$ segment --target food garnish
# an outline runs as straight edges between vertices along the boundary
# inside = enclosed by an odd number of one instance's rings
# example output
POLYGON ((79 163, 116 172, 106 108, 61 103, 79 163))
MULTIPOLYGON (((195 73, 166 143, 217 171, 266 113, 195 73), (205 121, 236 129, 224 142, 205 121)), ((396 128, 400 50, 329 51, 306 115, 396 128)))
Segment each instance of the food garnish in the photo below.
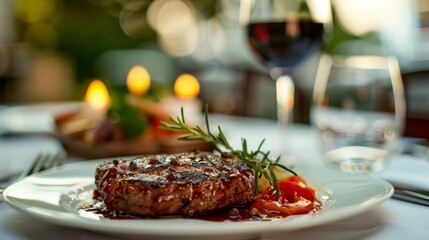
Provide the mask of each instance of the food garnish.
POLYGON ((133 159, 107 160, 97 166, 95 177, 94 204, 82 211, 91 212, 113 219, 166 218, 177 216, 187 218, 211 221, 268 221, 284 218, 291 215, 315 213, 320 209, 321 203, 316 199, 315 190, 309 187, 305 181, 289 168, 279 163, 280 158, 271 159, 270 152, 261 150, 265 140, 261 141, 256 150, 249 150, 246 139, 242 138, 242 149, 233 148, 218 125, 216 134, 211 130, 208 118, 208 106, 205 105, 205 129, 197 125, 191 126, 186 123, 183 108, 179 117, 170 117, 168 122, 161 122, 161 128, 172 131, 177 131, 183 134, 177 139, 188 141, 206 141, 212 144, 215 151, 203 152, 199 151, 168 154, 145 155, 133 159))
POLYGON ((279 180, 278 184, 280 188, 280 196, 278 199, 273 192, 274 189, 273 186, 267 188, 262 192, 260 197, 253 202, 251 206, 252 209, 256 209, 260 212, 267 212, 276 213, 280 215, 286 216, 299 214, 303 214, 315 211, 317 211, 317 207, 315 205, 316 198, 315 197, 315 190, 307 186, 306 182, 298 176, 291 176, 287 178, 279 180))
MULTIPOLYGON (((186 123, 183 108, 181 108, 181 116, 169 117, 171 123, 162 122, 161 128, 173 131, 179 131, 185 133, 177 139, 182 140, 191 141, 196 140, 200 141, 203 140, 211 142, 215 150, 221 154, 232 154, 238 157, 242 161, 248 164, 255 171, 255 185, 258 186, 260 178, 264 177, 268 180, 269 184, 274 186, 275 191, 271 190, 275 195, 276 201, 280 200, 282 189, 280 186, 280 182, 275 173, 275 167, 280 168, 297 176, 297 174, 291 169, 279 162, 280 156, 273 160, 270 158, 270 151, 263 151, 262 149, 265 139, 261 141, 257 149, 253 151, 248 148, 247 141, 245 138, 241 138, 242 149, 236 149, 231 146, 225 136, 220 126, 216 126, 219 133, 215 134, 211 131, 208 116, 208 106, 206 103, 204 110, 205 130, 198 125, 194 126, 190 126, 186 123)), ((258 193, 258 188, 256 188, 256 193, 258 193)))

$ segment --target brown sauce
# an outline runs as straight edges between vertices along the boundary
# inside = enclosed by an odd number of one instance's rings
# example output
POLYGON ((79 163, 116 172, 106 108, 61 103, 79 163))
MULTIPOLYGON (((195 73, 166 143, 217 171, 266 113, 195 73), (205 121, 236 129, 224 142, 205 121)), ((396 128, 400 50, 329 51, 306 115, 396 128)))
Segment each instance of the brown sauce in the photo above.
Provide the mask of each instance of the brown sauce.
POLYGON ((231 210, 227 210, 215 213, 205 215, 193 216, 176 216, 154 217, 147 217, 135 216, 123 213, 119 213, 114 211, 110 211, 106 209, 102 209, 91 206, 89 207, 80 209, 79 212, 81 213, 85 212, 85 216, 86 215, 90 214, 100 218, 105 218, 115 220, 126 220, 149 219, 169 219, 173 218, 182 219, 188 219, 201 220, 215 222, 223 222, 227 221, 234 222, 257 221, 272 221, 272 220, 285 218, 288 216, 275 213, 252 214, 250 208, 242 207, 234 208, 234 211, 231 210), (234 214, 230 213, 234 212, 234 214))
MULTIPOLYGON (((260 213, 256 213, 252 210, 250 206, 244 206, 236 207, 218 212, 204 215, 192 216, 164 216, 156 217, 136 216, 125 213, 110 210, 104 207, 104 205, 99 200, 98 191, 95 190, 93 195, 96 202, 89 206, 82 207, 79 211, 80 214, 86 216, 90 215, 96 218, 103 218, 115 220, 127 220, 150 219, 173 219, 171 218, 180 219, 188 219, 201 220, 215 222, 223 222, 227 221, 232 222, 260 221, 269 221, 286 218, 288 215, 281 214, 276 212, 260 213)), ((319 209, 318 208, 310 213, 316 213, 319 209)))

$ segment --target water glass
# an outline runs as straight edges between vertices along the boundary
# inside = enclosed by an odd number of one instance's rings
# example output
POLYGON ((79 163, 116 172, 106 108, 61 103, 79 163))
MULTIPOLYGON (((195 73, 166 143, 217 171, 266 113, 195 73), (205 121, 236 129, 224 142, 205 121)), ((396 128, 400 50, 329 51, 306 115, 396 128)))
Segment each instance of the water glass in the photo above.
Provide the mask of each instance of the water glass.
POLYGON ((348 172, 377 172, 384 169, 389 158, 400 151, 399 139, 403 129, 405 118, 405 101, 401 75, 398 62, 395 57, 387 56, 331 56, 323 55, 320 60, 316 77, 313 96, 314 104, 311 111, 312 124, 319 130, 320 135, 321 149, 326 162, 348 172))

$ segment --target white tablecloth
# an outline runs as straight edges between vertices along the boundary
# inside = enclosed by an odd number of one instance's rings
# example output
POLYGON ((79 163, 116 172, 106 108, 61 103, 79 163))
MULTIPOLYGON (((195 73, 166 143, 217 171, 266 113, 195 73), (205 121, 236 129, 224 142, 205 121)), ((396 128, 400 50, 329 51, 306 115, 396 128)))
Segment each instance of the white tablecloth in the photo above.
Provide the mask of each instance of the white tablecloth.
MULTIPOLYGON (((380 239, 428 239, 429 227, 429 207, 417 205, 390 199, 379 206, 363 214, 325 225, 289 233, 283 236, 273 236, 265 239, 380 239)), ((256 147, 261 139, 266 138, 265 149, 270 150, 275 154, 284 153, 285 148, 289 154, 295 155, 295 164, 301 164, 322 165, 323 163, 318 152, 317 141, 314 131, 307 126, 296 125, 283 132, 274 121, 257 119, 250 119, 212 115, 211 120, 212 124, 220 124, 232 145, 240 146, 241 137, 245 137, 251 146, 256 147)), ((23 239, 118 239, 118 236, 110 236, 94 232, 55 225, 34 219, 21 212, 14 209, 5 203, 0 203, 0 239, 10 239, 14 240, 23 239)), ((25 161, 32 161, 29 157, 22 159, 24 154, 18 153, 16 149, 30 153, 34 153, 46 149, 62 148, 55 140, 43 138, 39 141, 35 138, 29 139, 21 137, 9 140, 0 138, 1 155, 8 158, 0 158, 0 164, 10 164, 13 160, 14 170, 24 166, 25 161)), ((398 177, 413 182, 423 182, 423 186, 429 186, 429 161, 402 155, 393 159, 387 169, 379 175, 383 177, 398 177)), ((68 162, 77 161, 68 159, 68 162)))

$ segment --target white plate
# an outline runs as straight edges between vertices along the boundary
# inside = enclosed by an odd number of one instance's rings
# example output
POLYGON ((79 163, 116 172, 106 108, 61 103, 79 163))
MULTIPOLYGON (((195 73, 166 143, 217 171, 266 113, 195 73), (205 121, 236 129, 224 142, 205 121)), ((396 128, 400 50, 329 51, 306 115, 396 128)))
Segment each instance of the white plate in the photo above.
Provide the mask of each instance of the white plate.
POLYGON ((80 215, 77 211, 78 206, 86 202, 91 201, 95 168, 103 159, 72 164, 31 176, 7 188, 4 193, 6 201, 14 207, 29 214, 52 223, 108 233, 123 235, 133 235, 149 237, 166 238, 171 237, 188 239, 192 238, 217 239, 230 237, 235 238, 247 238, 278 235, 289 231, 320 225, 339 220, 364 212, 378 205, 388 199, 393 193, 393 187, 385 181, 366 174, 352 174, 344 173, 334 169, 318 167, 297 166, 296 171, 315 188, 318 194, 325 204, 323 208, 319 213, 294 216, 280 220, 265 222, 213 222, 201 220, 183 219, 152 219, 130 220, 116 220, 99 217, 80 215))
POLYGON ((34 104, 24 105, 8 106, 0 109, 0 134, 9 133, 13 133, 17 134, 22 133, 31 133, 50 132, 54 131, 54 116, 57 115, 70 112, 77 111, 83 108, 84 104, 83 102, 51 102, 53 103, 34 104))

